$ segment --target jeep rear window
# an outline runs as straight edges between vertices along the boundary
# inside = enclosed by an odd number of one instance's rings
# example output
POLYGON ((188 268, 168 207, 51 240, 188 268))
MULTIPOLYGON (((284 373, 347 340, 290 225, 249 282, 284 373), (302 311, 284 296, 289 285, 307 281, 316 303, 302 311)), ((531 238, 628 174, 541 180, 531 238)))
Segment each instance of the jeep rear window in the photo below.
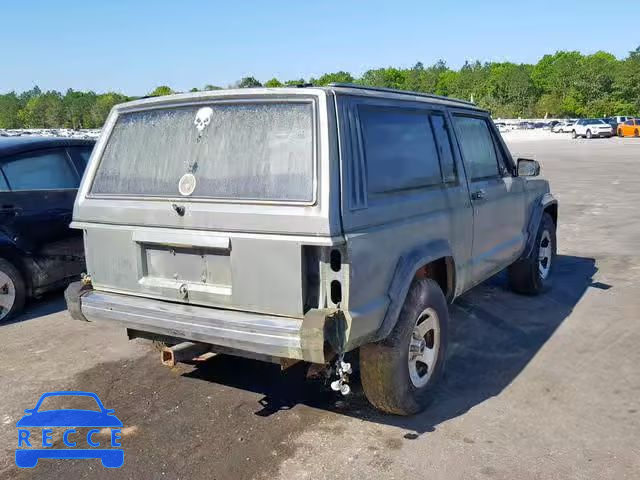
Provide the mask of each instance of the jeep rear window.
POLYGON ((105 147, 91 189, 90 194, 136 196, 212 198, 216 199, 301 202, 311 202, 314 196, 313 107, 311 102, 225 103, 159 109, 124 113, 119 116, 105 147), (196 184, 187 181, 188 188, 179 189, 179 183, 187 175, 193 175, 196 184))

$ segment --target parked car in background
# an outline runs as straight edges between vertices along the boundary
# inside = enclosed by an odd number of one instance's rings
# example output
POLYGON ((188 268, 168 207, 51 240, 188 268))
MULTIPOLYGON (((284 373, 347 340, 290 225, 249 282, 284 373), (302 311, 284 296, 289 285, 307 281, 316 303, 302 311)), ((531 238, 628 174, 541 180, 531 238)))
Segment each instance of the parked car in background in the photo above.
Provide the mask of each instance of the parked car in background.
POLYGON ((623 137, 627 136, 636 137, 640 137, 640 118, 629 118, 623 123, 619 124, 617 128, 617 132, 618 136, 623 137))
POLYGON ((499 132, 502 133, 503 133, 507 132, 511 130, 505 123, 497 122, 499 123, 495 123, 496 127, 497 127, 499 132))
POLYGON ((627 116, 612 116, 611 119, 618 125, 625 122, 630 119, 634 118, 635 117, 627 116))
POLYGON ((94 141, 29 136, 0 138, 0 321, 7 320, 21 310, 27 298, 36 297, 49 290, 64 286, 84 270, 84 261, 82 237, 78 231, 69 229, 77 189, 94 145, 94 141))
POLYGON ((76 199, 72 226, 84 230, 88 275, 64 292, 71 317, 84 321, 102 320, 126 326, 130 338, 142 337, 167 342, 166 358, 199 348, 264 359, 305 360, 325 368, 334 379, 330 387, 347 394, 350 367, 344 355, 358 350, 363 391, 374 406, 388 413, 410 415, 426 407, 445 365, 449 301, 507 267, 511 287, 518 292, 535 295, 550 287, 556 252, 557 203, 535 160, 513 158, 487 112, 468 102, 426 94, 335 83, 325 88, 241 89, 150 98, 117 105, 109 116, 76 199))
POLYGON ((617 135, 618 127, 619 123, 616 121, 616 117, 607 117, 602 119, 603 121, 611 126, 612 130, 612 135, 617 135))
POLYGON ((613 134, 612 126, 600 119, 588 118, 586 119, 579 119, 573 126, 571 131, 572 133, 572 138, 583 137, 589 139, 595 137, 611 137, 613 134))
POLYGON ((556 123, 552 128, 551 126, 551 131, 554 133, 563 133, 567 131, 567 127, 569 127, 574 124, 567 122, 558 122, 560 123, 556 123))
POLYGON ((555 133, 567 133, 572 131, 573 126, 574 122, 559 122, 552 127, 552 132, 555 133))

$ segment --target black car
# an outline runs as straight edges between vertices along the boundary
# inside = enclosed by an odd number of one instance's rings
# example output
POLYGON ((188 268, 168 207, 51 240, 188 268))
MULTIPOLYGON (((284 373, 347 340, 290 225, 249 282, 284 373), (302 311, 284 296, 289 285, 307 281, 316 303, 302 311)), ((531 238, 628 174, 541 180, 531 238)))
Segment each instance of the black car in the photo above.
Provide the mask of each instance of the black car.
POLYGON ((36 297, 49 290, 61 287, 79 275, 84 270, 84 257, 82 236, 78 231, 68 228, 72 218, 73 206, 78 186, 94 145, 94 140, 51 138, 30 136, 22 137, 0 138, 0 322, 9 318, 21 310, 27 297, 36 297))
POLYGON ((607 118, 602 118, 603 121, 608 124, 611 125, 612 129, 612 135, 617 135, 618 131, 618 122, 616 118, 614 117, 611 117, 607 118))

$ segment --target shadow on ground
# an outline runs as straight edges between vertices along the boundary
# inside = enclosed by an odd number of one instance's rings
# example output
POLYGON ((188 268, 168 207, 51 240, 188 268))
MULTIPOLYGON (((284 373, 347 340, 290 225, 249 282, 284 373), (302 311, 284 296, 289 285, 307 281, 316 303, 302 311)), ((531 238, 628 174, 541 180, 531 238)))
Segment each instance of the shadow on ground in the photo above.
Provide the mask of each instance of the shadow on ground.
POLYGON ((610 285, 593 283, 592 279, 597 270, 594 259, 559 255, 554 274, 554 288, 538 297, 520 296, 508 291, 504 274, 498 275, 459 298, 451 308, 450 340, 446 372, 438 388, 432 405, 423 413, 410 418, 397 417, 380 414, 369 406, 356 379, 352 383, 354 394, 342 399, 319 382, 304 381, 304 367, 292 368, 281 374, 278 366, 220 355, 199 365, 184 376, 204 380, 251 391, 264 395, 256 407, 255 415, 264 416, 302 404, 370 421, 398 426, 409 430, 405 438, 415 438, 420 434, 434 430, 438 424, 462 414, 481 402, 498 394, 515 379, 571 312, 588 288, 609 289, 610 285))
POLYGON ((37 299, 29 299, 22 314, 8 321, 0 321, 0 327, 12 324, 36 319, 65 310, 66 310, 66 305, 63 294, 63 290, 59 290, 46 293, 41 297, 37 299))

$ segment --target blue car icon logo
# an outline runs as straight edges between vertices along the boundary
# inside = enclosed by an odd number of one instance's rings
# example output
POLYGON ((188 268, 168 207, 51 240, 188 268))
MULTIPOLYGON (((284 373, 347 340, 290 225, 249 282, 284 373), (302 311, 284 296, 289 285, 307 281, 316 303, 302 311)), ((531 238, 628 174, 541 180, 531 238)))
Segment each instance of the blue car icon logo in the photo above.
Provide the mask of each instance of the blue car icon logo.
POLYGON ((118 468, 122 466, 124 459, 124 452, 120 445, 120 428, 124 425, 114 414, 114 410, 105 408, 98 396, 94 393, 78 391, 58 391, 43 394, 38 401, 34 408, 25 410, 25 415, 17 422, 18 432, 18 447, 15 452, 15 461, 17 466, 23 468, 34 468, 40 458, 61 459, 100 459, 104 467, 111 468, 118 468), (59 397, 62 396, 89 397, 94 399, 100 410, 75 409, 39 410, 44 400, 50 397, 59 397), (86 442, 90 448, 75 448, 81 435, 75 428, 97 427, 110 429, 110 448, 97 448, 103 445, 93 437, 100 433, 100 429, 92 428, 86 433, 86 442), (54 428, 64 428, 62 438, 65 446, 70 448, 53 448, 52 438, 54 428), (33 427, 42 429, 41 436, 31 435, 33 427))

